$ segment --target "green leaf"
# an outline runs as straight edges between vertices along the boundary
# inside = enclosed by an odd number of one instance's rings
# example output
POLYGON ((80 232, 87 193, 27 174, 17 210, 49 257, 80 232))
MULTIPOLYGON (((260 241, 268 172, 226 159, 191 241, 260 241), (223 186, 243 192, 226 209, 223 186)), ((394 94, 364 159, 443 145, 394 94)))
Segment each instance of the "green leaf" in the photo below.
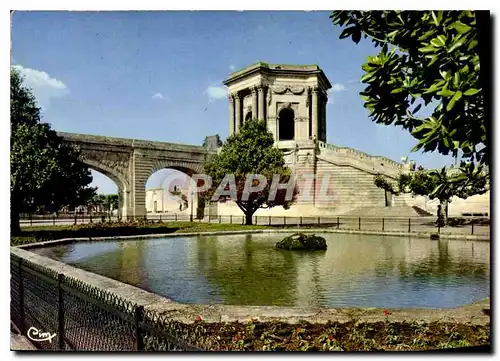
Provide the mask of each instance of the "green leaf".
POLYGON ((478 42, 477 40, 473 40, 469 43, 468 47, 468 51, 472 50, 473 48, 477 46, 478 42))
POLYGON ((466 96, 471 96, 477 94, 480 90, 475 88, 471 88, 464 92, 465 97, 466 96))
POLYGON ((465 24, 460 21, 457 21, 453 23, 453 27, 457 30, 458 33, 462 34, 467 32, 471 30, 471 27, 465 24))
POLYGON ((439 25, 442 19, 442 15, 443 15, 442 11, 434 12, 436 11, 431 11, 431 14, 433 19, 436 26, 440 26, 439 25))
POLYGON ((367 82, 376 76, 376 75, 372 73, 368 73, 363 76, 362 75, 361 82, 365 83, 366 82, 367 82))
MULTIPOLYGON (((428 64, 429 67, 435 63, 439 58, 439 54, 435 54, 435 55, 430 56, 431 61, 428 64)), ((429 57, 429 55, 426 55, 426 57, 429 57)))
POLYGON ((439 35, 439 36, 431 40, 430 42, 433 46, 437 47, 441 47, 445 45, 446 43, 445 44, 446 39, 444 35, 439 35))
POLYGON ((391 32, 386 36, 390 39, 394 39, 394 38, 399 32, 399 30, 395 30, 391 32))
POLYGON ((351 36, 351 35, 356 28, 357 27, 353 26, 348 28, 347 28, 343 30, 343 31, 339 37, 339 39, 342 39, 351 36))
POLYGON ((391 94, 397 94, 402 92, 406 90, 403 88, 398 88, 393 90, 392 89, 391 94))
POLYGON ((454 87, 458 89, 459 88, 460 80, 460 76, 459 72, 455 72, 454 75, 453 83, 454 87))
POLYGON ((420 48, 417 50, 422 53, 434 53, 439 49, 437 49, 433 46, 428 46, 420 48))
POLYGON ((436 94, 444 97, 450 97, 454 95, 455 93, 455 92, 448 89, 444 89, 439 92, 436 94))
POLYGON ((434 34, 435 34, 435 30, 430 30, 428 31, 422 35, 416 40, 421 41, 422 41, 428 38, 434 34))
POLYGON ((434 83, 430 86, 432 87, 427 88, 425 92, 422 94, 429 94, 435 92, 440 89, 440 85, 438 83, 434 83))
POLYGON ((462 97, 462 93, 461 91, 457 91, 454 96, 453 96, 448 104, 446 109, 447 111, 451 111, 453 108, 456 102, 462 97))
POLYGON ((441 70, 439 72, 443 79, 446 80, 450 79, 451 77, 451 73, 449 71, 445 71, 441 70))
POLYGON ((466 38, 460 38, 460 39, 456 41, 452 44, 448 50, 448 53, 451 53, 460 47, 466 42, 466 38))

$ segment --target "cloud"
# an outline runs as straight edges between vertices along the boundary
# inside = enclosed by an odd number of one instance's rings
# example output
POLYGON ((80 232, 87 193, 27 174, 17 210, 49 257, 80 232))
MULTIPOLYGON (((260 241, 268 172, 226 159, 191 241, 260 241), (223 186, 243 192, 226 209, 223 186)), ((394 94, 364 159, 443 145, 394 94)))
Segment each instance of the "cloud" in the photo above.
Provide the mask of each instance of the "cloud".
POLYGON ((163 100, 164 98, 164 96, 160 93, 158 92, 152 95, 152 99, 159 99, 163 100))
POLYGON ((46 109, 52 99, 59 98, 69 94, 69 90, 66 84, 59 80, 51 77, 50 75, 45 72, 36 69, 26 68, 21 65, 14 65, 13 68, 17 70, 23 78, 23 84, 27 87, 31 89, 36 99, 38 104, 42 109, 46 109))
POLYGON ((340 92, 345 90, 345 86, 343 84, 339 83, 335 83, 334 85, 333 83, 331 90, 330 88, 330 92, 340 92))
POLYGON ((205 91, 209 98, 210 102, 221 99, 227 96, 227 90, 225 87, 219 86, 209 86, 205 91))
POLYGON ((229 69, 230 71, 234 71, 236 67, 234 66, 236 65, 229 65, 229 69))
POLYGON ((337 93, 342 92, 346 90, 346 88, 343 84, 339 83, 334 83, 336 84, 333 84, 331 89, 328 90, 328 100, 327 104, 335 104, 335 100, 334 93, 337 93))

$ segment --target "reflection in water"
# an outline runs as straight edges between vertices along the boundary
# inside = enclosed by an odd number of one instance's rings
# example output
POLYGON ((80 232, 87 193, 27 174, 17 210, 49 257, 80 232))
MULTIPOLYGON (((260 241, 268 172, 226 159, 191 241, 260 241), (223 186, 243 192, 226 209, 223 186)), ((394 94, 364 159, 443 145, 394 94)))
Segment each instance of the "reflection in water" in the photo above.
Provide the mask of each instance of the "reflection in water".
POLYGON ((334 307, 356 306, 377 307, 452 307, 489 297, 489 243, 465 241, 433 241, 422 239, 359 235, 323 234, 329 244, 326 252, 293 252, 274 249, 274 244, 286 235, 255 234, 251 235, 230 235, 208 237, 174 238, 117 242, 112 241, 75 244, 35 250, 38 253, 151 291, 181 302, 208 303, 334 307))

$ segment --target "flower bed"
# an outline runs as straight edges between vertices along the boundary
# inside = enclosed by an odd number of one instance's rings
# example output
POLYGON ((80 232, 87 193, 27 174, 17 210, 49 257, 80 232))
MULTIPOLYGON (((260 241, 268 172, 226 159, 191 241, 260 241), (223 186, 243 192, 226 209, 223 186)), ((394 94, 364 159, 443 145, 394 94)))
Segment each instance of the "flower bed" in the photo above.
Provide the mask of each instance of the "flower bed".
POLYGON ((212 351, 317 351, 383 351, 426 350, 490 345, 490 325, 459 324, 440 322, 393 322, 389 320, 369 323, 352 320, 346 323, 330 322, 323 324, 313 324, 306 322, 291 324, 281 322, 215 323, 204 323, 199 316, 193 324, 177 324, 173 329, 184 330, 180 333, 188 335, 187 339, 194 344, 212 351))

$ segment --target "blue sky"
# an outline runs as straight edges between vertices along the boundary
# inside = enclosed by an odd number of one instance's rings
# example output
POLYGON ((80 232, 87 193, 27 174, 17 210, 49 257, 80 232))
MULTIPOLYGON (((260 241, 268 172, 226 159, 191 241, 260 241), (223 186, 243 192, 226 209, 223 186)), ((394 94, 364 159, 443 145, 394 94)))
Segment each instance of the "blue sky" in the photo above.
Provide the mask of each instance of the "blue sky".
MULTIPOLYGON (((59 131, 184 143, 201 145, 206 135, 220 134, 224 139, 228 132, 228 105, 224 86, 220 83, 233 71, 257 62, 301 64, 319 64, 333 85, 327 108, 327 142, 335 145, 352 147, 374 155, 382 155, 398 161, 404 155, 429 168, 452 163, 454 159, 436 154, 409 153, 416 140, 399 128, 378 125, 370 121, 359 94, 365 87, 358 81, 363 73, 361 66, 368 56, 378 52, 369 41, 363 40, 357 45, 350 40, 338 38, 341 30, 331 25, 327 12, 215 12, 181 12, 15 12, 12 17, 12 62, 25 77, 26 84, 32 88, 43 109, 43 119, 59 131)), ((94 183, 102 193, 116 192, 116 186, 104 176, 93 171, 94 183)), ((159 178, 158 172, 149 179, 148 187, 155 186, 159 178)))

